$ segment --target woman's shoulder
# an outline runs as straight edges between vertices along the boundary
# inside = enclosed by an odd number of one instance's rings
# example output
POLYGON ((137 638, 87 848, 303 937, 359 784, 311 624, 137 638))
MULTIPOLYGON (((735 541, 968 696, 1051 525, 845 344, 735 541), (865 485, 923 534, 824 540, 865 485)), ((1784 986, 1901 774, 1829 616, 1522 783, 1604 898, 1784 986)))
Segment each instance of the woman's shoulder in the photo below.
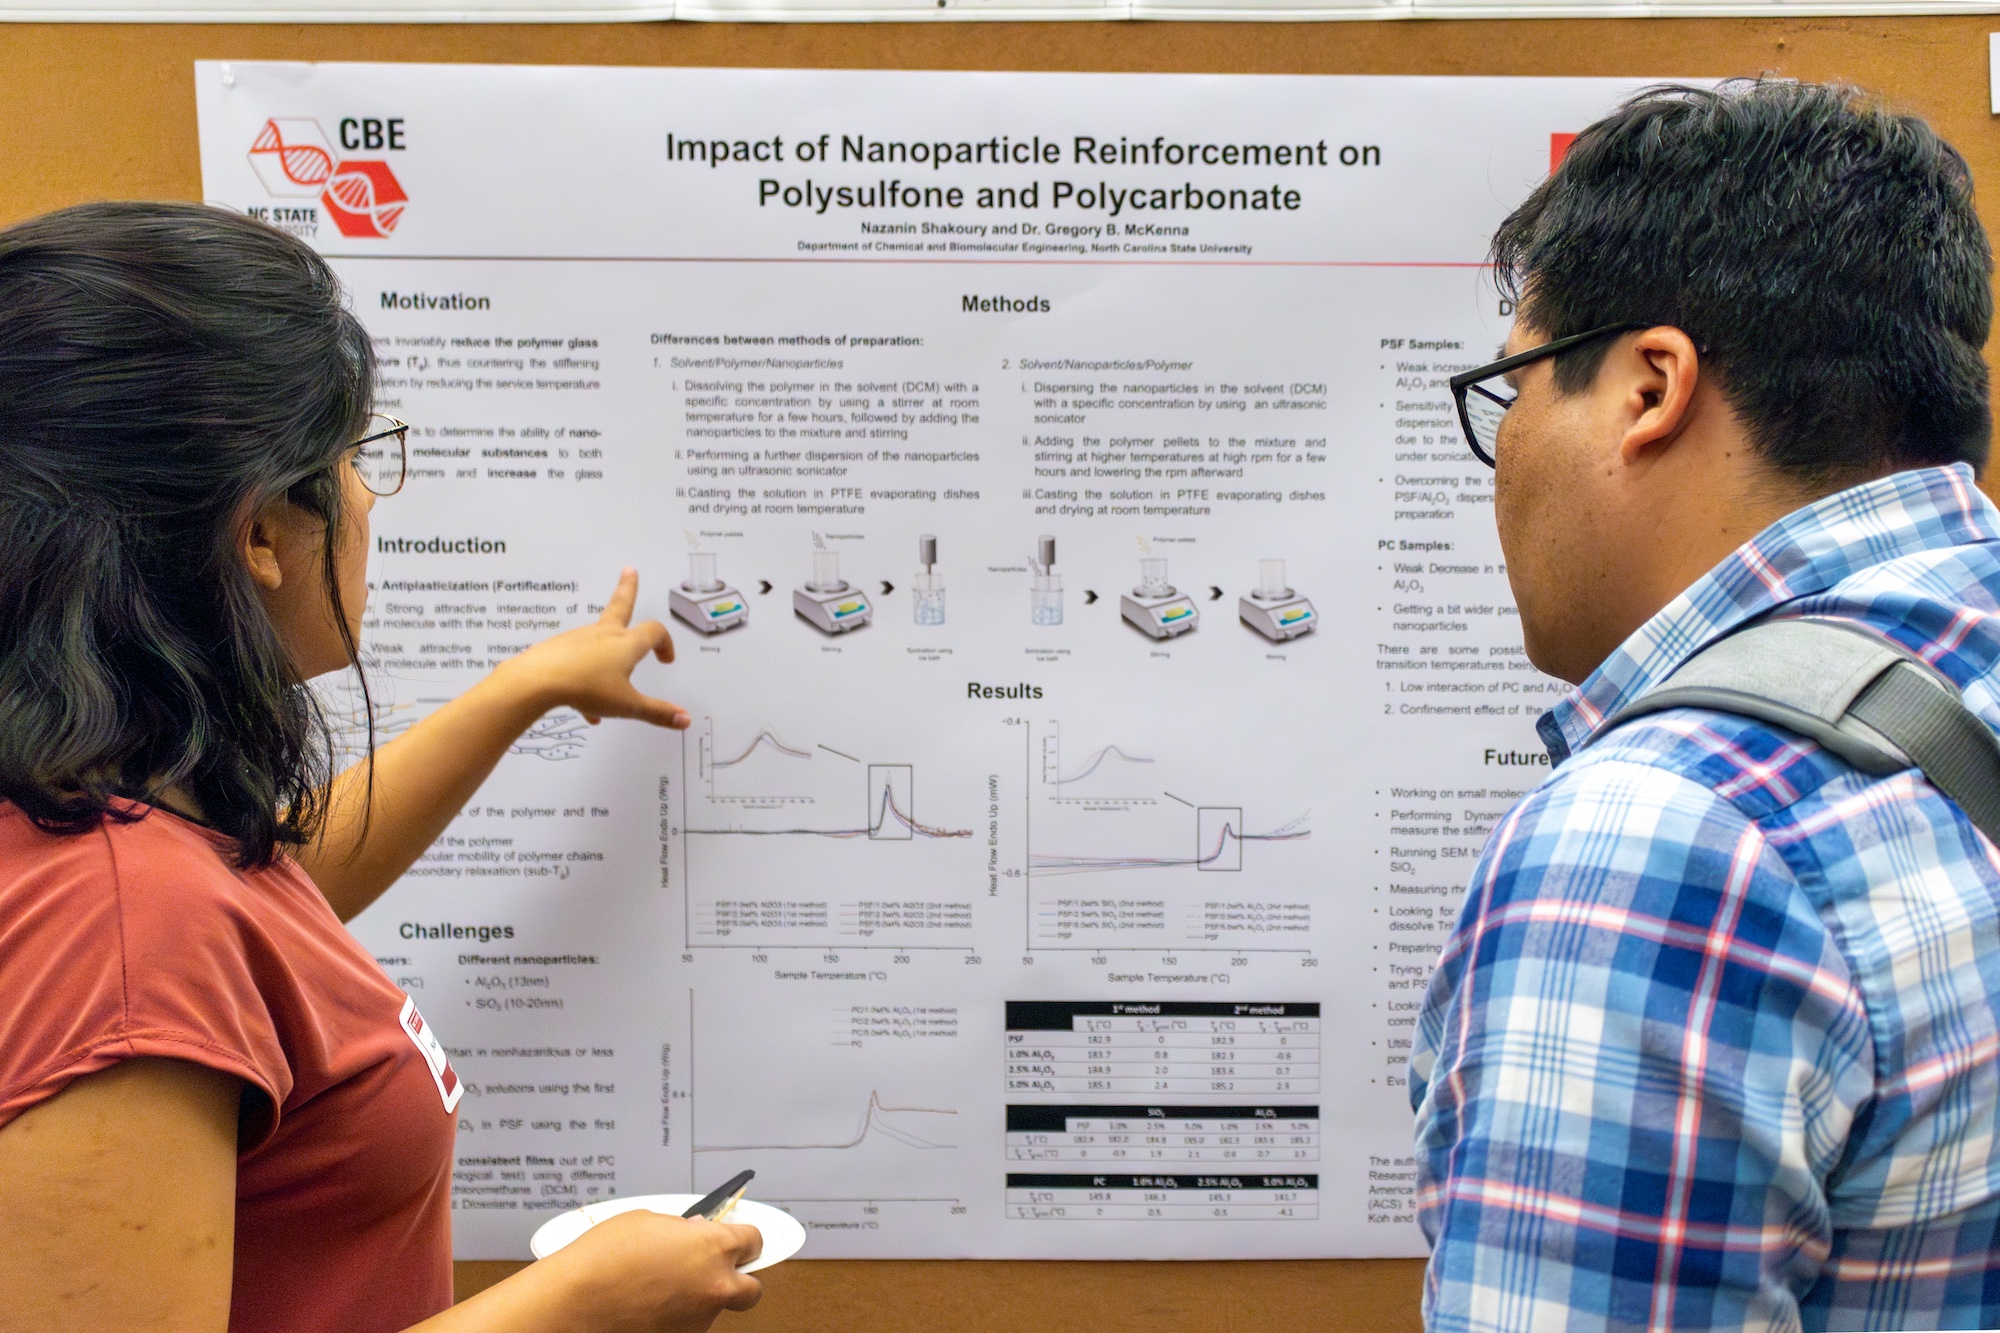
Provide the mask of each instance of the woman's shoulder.
POLYGON ((93 895, 125 889, 148 889, 172 899, 182 911, 205 899, 236 900, 251 886, 267 897, 273 888, 310 889, 310 883, 291 859, 281 856, 269 866, 246 871, 237 867, 232 839, 159 807, 121 800, 96 826, 76 833, 44 829, 16 804, 0 799, 0 902, 17 895, 80 892, 93 895))
POLYGON ((270 866, 245 870, 236 865, 232 840, 160 808, 127 804, 85 832, 67 833, 44 830, 16 806, 0 803, 0 974, 12 957, 60 958, 83 973, 119 971, 128 996, 161 987, 230 989, 230 977, 252 985, 301 946, 343 934, 324 899, 294 862, 282 856, 270 866))
POLYGON ((76 1075, 135 1054, 191 1059, 239 1075, 281 1101, 289 1086, 280 1031, 300 942, 338 925, 303 873, 286 860, 260 870, 237 870, 230 840, 162 810, 133 806, 81 833, 42 830, 19 807, 0 803, 0 1123, 76 1075))

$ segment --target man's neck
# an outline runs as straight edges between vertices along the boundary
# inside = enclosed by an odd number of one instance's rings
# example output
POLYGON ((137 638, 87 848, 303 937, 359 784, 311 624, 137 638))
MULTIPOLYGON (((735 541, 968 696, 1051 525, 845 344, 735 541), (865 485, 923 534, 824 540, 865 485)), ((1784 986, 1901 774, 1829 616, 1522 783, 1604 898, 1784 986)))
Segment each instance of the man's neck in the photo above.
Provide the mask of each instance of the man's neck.
POLYGON ((1776 523, 1830 495, 1886 474, 1886 470, 1841 477, 1802 478, 1770 468, 1741 441, 1728 448, 1718 447, 1705 459, 1694 450, 1666 462, 1673 469, 1638 479, 1623 518, 1630 536, 1619 577, 1605 586, 1587 666, 1576 677, 1577 684, 1658 613, 1744 545, 1776 523))

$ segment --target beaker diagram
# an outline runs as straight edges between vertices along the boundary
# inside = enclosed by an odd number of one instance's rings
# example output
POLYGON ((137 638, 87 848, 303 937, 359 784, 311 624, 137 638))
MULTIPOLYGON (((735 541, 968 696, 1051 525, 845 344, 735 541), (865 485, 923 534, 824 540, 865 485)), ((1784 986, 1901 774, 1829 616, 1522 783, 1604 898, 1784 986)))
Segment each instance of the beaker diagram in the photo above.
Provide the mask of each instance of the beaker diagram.
POLYGON ((1168 562, 1164 557, 1141 558, 1141 582, 1131 592, 1121 595, 1120 604, 1122 617, 1142 632, 1156 639, 1170 638, 1193 630, 1199 624, 1199 612, 1191 598, 1179 592, 1168 580, 1168 562))
POLYGON ((945 593, 941 576, 936 572, 937 558, 937 538, 933 535, 924 535, 919 538, 919 571, 913 580, 913 615, 915 624, 929 626, 945 624, 945 593))
POLYGON ((1271 640, 1280 642, 1298 637, 1313 630, 1317 624, 1317 615, 1309 600, 1296 592, 1286 582, 1284 559, 1261 559, 1259 563, 1259 583, 1255 590, 1239 599, 1239 617, 1243 623, 1271 640))
POLYGON ((1038 540, 1036 554, 1029 562, 1033 573, 1030 591, 1031 622, 1038 626, 1054 626, 1063 624, 1063 593, 1061 577, 1055 570, 1056 554, 1055 537, 1043 534, 1038 540))
POLYGON ((872 617, 872 607, 866 595, 841 578, 839 552, 821 550, 813 552, 812 579, 793 592, 794 611, 817 628, 829 634, 844 633, 867 625, 872 617))
POLYGON ((689 556, 689 579, 669 591, 669 605, 673 615, 705 634, 715 634, 747 623, 748 609, 746 600, 733 588, 724 583, 717 575, 717 557, 714 553, 692 552, 689 556))

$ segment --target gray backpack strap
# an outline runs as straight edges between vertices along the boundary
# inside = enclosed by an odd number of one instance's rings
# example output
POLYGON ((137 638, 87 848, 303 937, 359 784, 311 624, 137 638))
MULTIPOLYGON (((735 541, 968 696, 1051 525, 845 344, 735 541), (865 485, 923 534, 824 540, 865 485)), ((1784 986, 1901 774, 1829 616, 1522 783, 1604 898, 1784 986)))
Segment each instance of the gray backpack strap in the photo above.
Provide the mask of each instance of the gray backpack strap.
POLYGON ((1787 619, 1758 623, 1710 645, 1683 664, 1666 682, 1624 707, 1594 731, 1588 744, 1633 718, 1678 707, 1704 708, 1764 720, 1812 739, 1862 771, 1883 777, 1915 766, 1991 840, 2000 844, 2000 739, 1965 706, 1955 685, 1938 671, 1883 636, 1847 622, 1822 619, 1787 619))

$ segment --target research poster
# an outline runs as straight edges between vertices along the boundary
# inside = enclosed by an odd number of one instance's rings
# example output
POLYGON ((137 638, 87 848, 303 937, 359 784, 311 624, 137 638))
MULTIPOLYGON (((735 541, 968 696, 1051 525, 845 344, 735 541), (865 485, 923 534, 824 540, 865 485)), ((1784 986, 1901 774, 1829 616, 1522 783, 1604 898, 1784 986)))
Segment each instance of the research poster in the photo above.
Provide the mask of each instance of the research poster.
MULTIPOLYGON (((1560 687, 1526 662, 1491 515, 1491 474, 1462 446, 1445 379, 1494 356, 1510 319, 1483 263, 1488 236, 1578 131, 1636 85, 1600 80, 838 72, 206 63, 196 66, 205 197, 295 232, 331 259, 376 343, 380 409, 411 422, 409 484, 375 507, 365 644, 378 735, 392 738, 525 645, 596 617, 624 564, 641 570, 640 613, 672 625, 679 660, 640 667, 637 683, 690 709, 685 734, 555 712, 530 730, 432 850, 353 927, 438 1036, 461 1085, 454 1206, 460 1257, 514 1257, 556 1212, 613 1195, 707 1189, 741 1169, 808 1228, 807 1257, 1176 1258, 1418 1255, 1406 1061, 1427 978, 1488 830, 1547 769, 1532 723, 1560 687)), ((367 730, 358 693, 335 681, 325 695, 351 744, 367 730)))

